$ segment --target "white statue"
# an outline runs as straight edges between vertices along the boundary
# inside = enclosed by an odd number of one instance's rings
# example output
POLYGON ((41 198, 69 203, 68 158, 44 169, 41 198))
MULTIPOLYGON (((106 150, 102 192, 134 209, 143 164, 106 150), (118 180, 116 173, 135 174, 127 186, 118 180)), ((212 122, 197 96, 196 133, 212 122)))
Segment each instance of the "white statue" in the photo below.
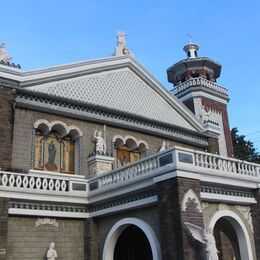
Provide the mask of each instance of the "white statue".
POLYGON ((162 145, 159 151, 160 152, 164 151, 169 148, 169 146, 168 142, 163 141, 162 145))
POLYGON ((216 242, 213 233, 213 231, 205 227, 204 229, 198 226, 188 222, 185 222, 184 224, 188 229, 193 237, 193 238, 206 245, 207 260, 218 260, 218 251, 216 247, 216 242))
POLYGON ((120 47, 124 47, 125 49, 126 45, 126 37, 127 33, 123 31, 121 32, 122 31, 118 31, 117 34, 117 46, 120 47))
POLYGON ((47 259, 50 260, 55 260, 58 256, 56 250, 54 249, 55 245, 54 241, 53 243, 52 241, 49 246, 49 248, 47 252, 47 259))
POLYGON ((203 123, 208 121, 211 114, 210 112, 206 111, 205 107, 206 106, 202 105, 200 107, 199 113, 199 117, 202 121, 203 123))
POLYGON ((106 153, 106 144, 105 140, 102 136, 102 131, 97 131, 96 129, 94 133, 94 137, 96 144, 96 153, 102 155, 106 153))
POLYGON ((116 37, 117 35, 117 46, 115 51, 115 55, 118 56, 125 55, 129 56, 133 56, 133 53, 128 50, 126 46, 126 37, 127 33, 123 31, 118 31, 116 37))
POLYGON ((9 62, 10 62, 12 58, 11 57, 8 53, 5 48, 5 44, 3 43, 1 43, 0 46, 0 61, 9 62))

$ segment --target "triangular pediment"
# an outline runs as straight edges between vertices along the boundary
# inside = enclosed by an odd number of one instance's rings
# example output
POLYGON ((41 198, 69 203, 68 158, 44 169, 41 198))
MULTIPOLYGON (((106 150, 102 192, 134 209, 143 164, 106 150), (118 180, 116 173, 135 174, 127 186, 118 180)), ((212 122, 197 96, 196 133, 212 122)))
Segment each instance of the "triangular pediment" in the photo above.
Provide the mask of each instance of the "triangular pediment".
POLYGON ((203 132, 203 128, 202 124, 191 113, 184 105, 136 62, 128 58, 124 62, 120 61, 120 66, 107 67, 105 62, 103 68, 98 64, 99 72, 95 72, 92 65, 90 74, 86 69, 86 75, 82 75, 74 77, 58 80, 53 80, 47 83, 34 85, 26 88, 36 92, 43 93, 71 100, 82 102, 91 105, 106 108, 110 110, 123 112, 131 115, 148 119, 159 122, 173 125, 193 131, 203 132))

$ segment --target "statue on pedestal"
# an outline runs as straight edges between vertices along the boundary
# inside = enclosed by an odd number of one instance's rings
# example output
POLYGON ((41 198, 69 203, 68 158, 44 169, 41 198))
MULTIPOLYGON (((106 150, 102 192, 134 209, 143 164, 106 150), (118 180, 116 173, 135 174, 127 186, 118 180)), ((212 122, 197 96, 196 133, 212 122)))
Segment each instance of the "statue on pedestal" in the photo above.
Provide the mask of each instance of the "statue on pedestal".
POLYGON ((55 245, 54 241, 53 243, 52 241, 49 246, 49 248, 47 252, 47 260, 55 260, 58 256, 56 250, 54 249, 55 245))
POLYGON ((96 154, 99 155, 105 155, 106 153, 106 145, 105 138, 102 137, 102 131, 99 131, 95 130, 94 134, 93 138, 94 137, 96 144, 96 154))

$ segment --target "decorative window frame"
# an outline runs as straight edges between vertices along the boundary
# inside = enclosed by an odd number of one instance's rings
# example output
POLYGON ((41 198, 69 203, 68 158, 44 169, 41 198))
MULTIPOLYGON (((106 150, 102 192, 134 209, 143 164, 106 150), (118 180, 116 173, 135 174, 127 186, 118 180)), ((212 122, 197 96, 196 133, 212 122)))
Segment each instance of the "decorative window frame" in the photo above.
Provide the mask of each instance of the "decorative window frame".
MULTIPOLYGON (((115 157, 116 155, 116 149, 120 148, 122 146, 126 146, 128 147, 130 151, 137 149, 139 150, 141 154, 141 158, 143 158, 147 156, 147 151, 149 148, 149 146, 147 142, 141 139, 139 140, 134 137, 130 135, 123 136, 119 135, 115 135, 112 140, 112 156, 115 157)), ((113 167, 114 168, 115 164, 113 167)))
POLYGON ((48 135, 51 131, 55 131, 59 134, 60 138, 63 138, 68 135, 75 141, 75 149, 74 160, 75 158, 74 173, 76 175, 81 175, 82 173, 82 136, 83 134, 81 130, 77 127, 73 125, 69 125, 69 127, 66 123, 57 120, 50 122, 49 121, 44 119, 40 119, 35 122, 33 126, 32 133, 31 153, 30 168, 30 169, 34 169, 35 157, 35 146, 36 130, 40 130, 41 131, 43 135, 48 135))

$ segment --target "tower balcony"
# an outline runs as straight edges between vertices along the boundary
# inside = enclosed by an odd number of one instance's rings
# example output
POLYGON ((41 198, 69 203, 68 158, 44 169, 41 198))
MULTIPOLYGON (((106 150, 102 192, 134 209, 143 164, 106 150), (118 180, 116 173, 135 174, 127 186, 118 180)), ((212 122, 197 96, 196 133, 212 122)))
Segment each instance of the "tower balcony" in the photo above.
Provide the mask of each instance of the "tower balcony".
POLYGON ((228 95, 228 91, 226 88, 222 87, 214 82, 208 80, 202 77, 196 77, 198 78, 193 78, 186 81, 174 87, 171 91, 175 95, 188 89, 191 87, 201 87, 201 86, 206 88, 217 92, 221 94, 228 95))

